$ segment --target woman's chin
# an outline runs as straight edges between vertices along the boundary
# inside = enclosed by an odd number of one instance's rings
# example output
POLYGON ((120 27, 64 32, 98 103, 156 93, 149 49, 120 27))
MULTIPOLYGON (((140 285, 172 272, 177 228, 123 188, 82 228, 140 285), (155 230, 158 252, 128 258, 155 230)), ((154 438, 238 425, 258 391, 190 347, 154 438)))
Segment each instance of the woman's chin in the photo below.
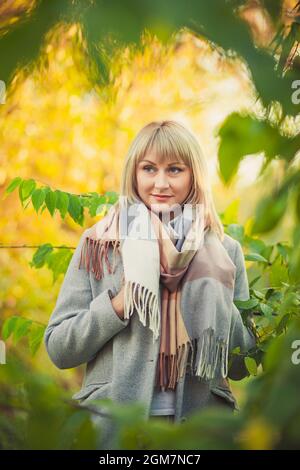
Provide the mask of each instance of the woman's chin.
POLYGON ((144 201, 144 203, 152 212, 157 213, 168 213, 173 210, 174 212, 174 210, 178 211, 178 206, 180 209, 180 205, 177 204, 179 203, 170 202, 158 201, 154 201, 153 201, 152 197, 151 200, 144 201))
POLYGON ((151 211, 156 212, 168 212, 171 210, 172 206, 165 202, 158 202, 156 203, 151 203, 149 204, 151 211))

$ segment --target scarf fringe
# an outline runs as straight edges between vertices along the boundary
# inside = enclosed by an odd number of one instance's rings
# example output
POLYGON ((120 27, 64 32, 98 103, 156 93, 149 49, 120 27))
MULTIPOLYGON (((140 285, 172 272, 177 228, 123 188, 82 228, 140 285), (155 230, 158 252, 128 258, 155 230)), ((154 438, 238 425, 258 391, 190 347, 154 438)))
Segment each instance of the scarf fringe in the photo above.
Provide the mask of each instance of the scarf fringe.
POLYGON ((175 390, 178 380, 183 377, 186 369, 190 343, 187 343, 177 348, 176 355, 165 355, 165 353, 159 354, 159 366, 161 366, 157 368, 157 377, 156 384, 160 387, 162 391, 169 389, 175 390), (170 376, 169 383, 166 383, 166 378, 170 376))
POLYGON ((158 337, 160 330, 160 312, 157 295, 138 283, 130 281, 126 281, 124 285, 124 294, 126 301, 124 311, 124 318, 127 319, 131 316, 136 309, 140 320, 144 327, 146 324, 147 318, 149 318, 149 327, 153 333, 153 344, 158 337))
POLYGON ((216 338, 215 334, 212 328, 207 328, 199 338, 194 338, 191 343, 187 343, 177 349, 176 355, 167 356, 163 353, 159 355, 159 367, 157 371, 157 379, 156 383, 162 390, 171 389, 175 390, 178 380, 183 377, 188 367, 189 367, 191 375, 206 380, 210 380, 214 379, 219 364, 222 377, 226 379, 228 372, 228 343, 220 338, 216 338), (191 362, 187 362, 191 350, 191 362), (165 378, 170 377, 169 383, 167 385, 165 378), (160 370, 161 376, 158 375, 160 370))
POLYGON ((228 371, 228 342, 216 337, 214 330, 211 327, 203 331, 201 337, 192 340, 192 344, 191 373, 194 375, 206 380, 210 380, 214 378, 218 365, 220 365, 220 371, 223 378, 227 377, 228 371))
POLYGON ((78 268, 84 267, 88 272, 93 272, 96 279, 99 280, 103 277, 103 262, 102 260, 104 255, 106 265, 109 273, 110 274, 114 273, 116 265, 116 251, 120 252, 119 246, 120 244, 118 240, 95 240, 87 236, 82 247, 81 252, 80 260, 78 268), (108 253, 109 245, 113 245, 113 266, 111 267, 108 257, 108 253))

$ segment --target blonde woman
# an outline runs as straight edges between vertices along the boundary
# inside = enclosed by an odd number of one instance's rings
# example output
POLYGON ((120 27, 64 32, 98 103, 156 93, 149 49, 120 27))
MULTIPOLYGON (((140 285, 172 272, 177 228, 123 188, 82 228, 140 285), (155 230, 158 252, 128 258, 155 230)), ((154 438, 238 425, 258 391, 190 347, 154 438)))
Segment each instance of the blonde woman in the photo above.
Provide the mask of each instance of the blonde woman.
MULTIPOLYGON (((86 363, 84 379, 81 390, 71 397, 83 406, 96 399, 109 398, 119 403, 141 402, 145 408, 145 419, 164 418, 177 423, 185 421, 191 414, 209 406, 219 406, 234 410, 238 407, 227 378, 240 379, 248 375, 240 356, 231 356, 230 351, 238 346, 245 353, 256 346, 256 337, 250 325, 245 326, 234 301, 249 299, 249 288, 241 245, 224 231, 213 202, 206 162, 197 138, 180 123, 173 121, 150 122, 140 130, 130 146, 123 168, 119 202, 111 207, 103 219, 84 231, 67 270, 56 304, 45 333, 45 344, 49 355, 54 364, 61 369, 72 368, 86 363)), ((102 406, 102 413, 93 415, 101 430, 100 448, 113 449, 116 445, 115 424, 102 406)))

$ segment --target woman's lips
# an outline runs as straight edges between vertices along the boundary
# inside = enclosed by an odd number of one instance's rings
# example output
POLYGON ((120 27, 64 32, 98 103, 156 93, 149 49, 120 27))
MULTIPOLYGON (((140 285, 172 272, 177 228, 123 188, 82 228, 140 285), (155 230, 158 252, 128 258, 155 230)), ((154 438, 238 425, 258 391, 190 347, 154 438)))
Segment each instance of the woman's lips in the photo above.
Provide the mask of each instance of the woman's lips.
POLYGON ((164 201, 170 198, 171 197, 173 196, 167 195, 156 195, 152 194, 150 195, 156 198, 156 199, 160 201, 164 201))

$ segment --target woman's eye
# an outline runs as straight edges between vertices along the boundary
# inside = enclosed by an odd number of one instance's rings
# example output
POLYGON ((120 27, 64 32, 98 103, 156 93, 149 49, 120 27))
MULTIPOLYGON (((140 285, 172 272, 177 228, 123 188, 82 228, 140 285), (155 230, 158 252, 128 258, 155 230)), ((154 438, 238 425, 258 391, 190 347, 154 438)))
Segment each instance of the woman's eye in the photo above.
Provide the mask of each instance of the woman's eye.
POLYGON ((178 170, 178 172, 184 171, 183 170, 177 167, 171 167, 170 170, 178 170))
POLYGON ((152 169, 154 168, 150 166, 146 166, 142 168, 147 171, 150 169, 152 169))
MULTIPOLYGON (((170 167, 169 171, 170 170, 173 173, 177 174, 177 172, 182 172, 183 170, 177 167, 170 167)), ((155 168, 151 166, 145 166, 143 169, 148 172, 148 170, 151 170, 155 168)))

